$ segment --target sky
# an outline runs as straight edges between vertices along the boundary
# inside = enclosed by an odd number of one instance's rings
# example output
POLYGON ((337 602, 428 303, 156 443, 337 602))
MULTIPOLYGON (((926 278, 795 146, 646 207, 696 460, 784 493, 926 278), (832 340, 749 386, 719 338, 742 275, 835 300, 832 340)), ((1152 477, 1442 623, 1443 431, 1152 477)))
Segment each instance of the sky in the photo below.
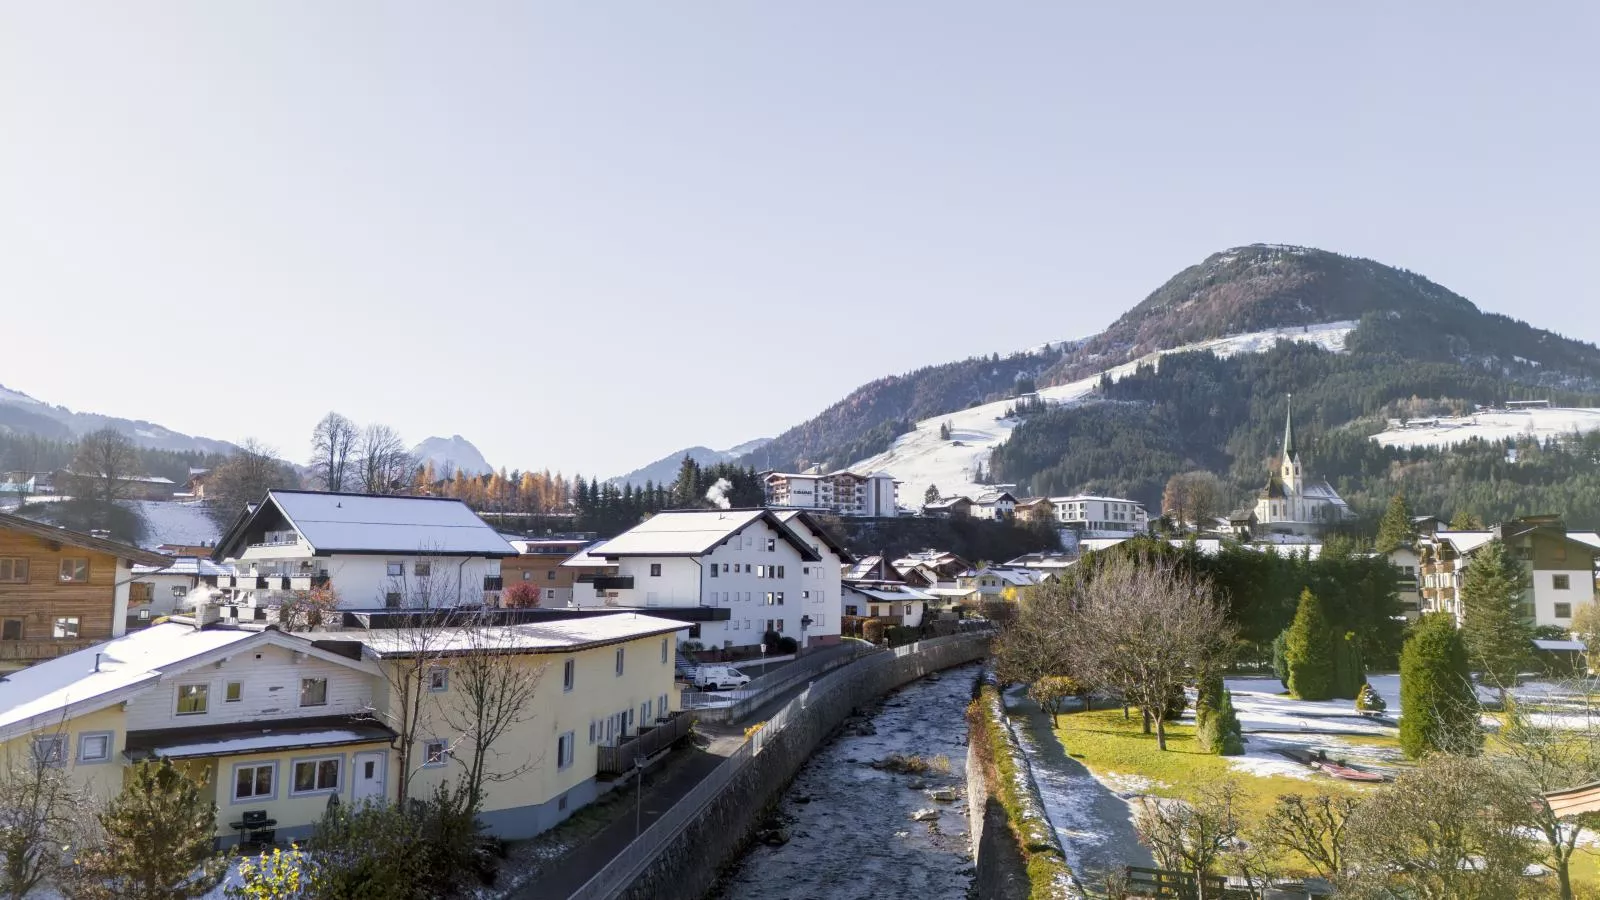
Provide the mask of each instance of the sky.
POLYGON ((873 378, 939 362, 1095 333, 1182 268, 1222 248, 1259 241, 1302 244, 1375 259, 1424 274, 1479 304, 1586 341, 1600 341, 1593 255, 1600 242, 1598 5, 1584 4, 1335 3, 804 2, 424 3, 385 2, 0 3, 0 384, 50 402, 235 441, 252 436, 303 463, 314 423, 329 410, 395 427, 409 439, 462 433, 495 465, 614 476, 689 445, 729 446, 794 426, 873 378))

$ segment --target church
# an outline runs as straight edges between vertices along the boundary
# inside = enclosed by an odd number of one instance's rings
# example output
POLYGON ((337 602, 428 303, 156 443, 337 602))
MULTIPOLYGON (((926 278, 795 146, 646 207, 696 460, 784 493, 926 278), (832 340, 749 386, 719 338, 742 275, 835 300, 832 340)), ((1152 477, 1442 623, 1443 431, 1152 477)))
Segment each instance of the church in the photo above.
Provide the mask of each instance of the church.
POLYGON ((1317 536, 1329 526, 1354 518, 1352 510, 1325 479, 1307 480, 1303 474, 1301 458, 1295 442, 1291 408, 1287 414, 1282 448, 1277 468, 1257 497, 1254 516, 1258 533, 1317 536))

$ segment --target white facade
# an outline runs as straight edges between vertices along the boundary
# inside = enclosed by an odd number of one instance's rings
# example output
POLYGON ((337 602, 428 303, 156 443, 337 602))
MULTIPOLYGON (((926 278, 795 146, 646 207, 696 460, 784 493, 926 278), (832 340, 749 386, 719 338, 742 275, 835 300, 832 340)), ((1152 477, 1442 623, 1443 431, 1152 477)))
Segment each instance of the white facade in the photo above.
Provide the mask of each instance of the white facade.
POLYGON ((1551 625, 1571 629, 1574 612, 1582 606, 1596 601, 1594 569, 1573 568, 1566 570, 1536 569, 1531 571, 1532 598, 1535 626, 1551 625))
POLYGON ((1286 419, 1285 432, 1277 469, 1258 496, 1255 509, 1256 522, 1262 530, 1279 533, 1316 534, 1328 526, 1355 517, 1353 512, 1330 484, 1323 480, 1309 480, 1305 478, 1294 438, 1291 413, 1286 419))
POLYGON ((1001 492, 989 492, 974 498, 971 513, 974 518, 994 520, 1003 520, 1013 518, 1017 499, 1008 492, 1001 492))
POLYGON ((233 724, 269 720, 361 714, 372 706, 375 668, 369 664, 314 655, 304 649, 296 651, 279 645, 254 642, 239 652, 201 666, 184 668, 174 674, 163 674, 158 683, 127 700, 126 723, 129 731, 233 724), (203 706, 203 712, 179 712, 180 693, 193 698, 197 690, 205 696, 202 704, 190 699, 189 707, 203 706), (315 682, 308 691, 306 682, 315 682))
POLYGON ((919 627, 923 624, 930 595, 904 586, 878 582, 860 585, 845 583, 844 588, 844 615, 878 618, 898 618, 901 625, 907 627, 919 627))
POLYGON ((1054 507, 1057 522, 1063 526, 1089 532, 1109 532, 1140 533, 1148 530, 1148 515, 1142 504, 1129 499, 1082 495, 1049 498, 1054 507))
POLYGON ((845 471, 828 474, 815 472, 799 473, 768 473, 764 482, 768 506, 823 511, 846 516, 873 517, 895 517, 898 513, 897 482, 886 472, 863 475, 845 471))
POLYGON ((672 607, 703 607, 728 610, 727 620, 700 622, 700 640, 705 646, 726 648, 759 645, 769 629, 807 645, 836 641, 840 632, 839 614, 842 561, 824 539, 813 533, 797 513, 790 513, 790 525, 763 511, 711 511, 663 512, 634 530, 589 551, 616 563, 615 577, 632 580, 632 587, 615 587, 599 599, 585 589, 573 592, 578 604, 651 608, 672 607), (667 516, 703 529, 682 533, 644 534, 650 525, 667 516))

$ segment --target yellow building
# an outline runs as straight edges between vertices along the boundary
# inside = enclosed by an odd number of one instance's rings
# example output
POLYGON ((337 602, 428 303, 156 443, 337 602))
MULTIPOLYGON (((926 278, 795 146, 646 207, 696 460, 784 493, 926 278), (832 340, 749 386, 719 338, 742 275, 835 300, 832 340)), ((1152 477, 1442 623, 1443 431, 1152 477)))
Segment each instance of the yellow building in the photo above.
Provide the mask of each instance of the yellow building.
POLYGON ((390 675, 408 657, 402 631, 378 628, 290 634, 271 629, 169 622, 42 663, 0 681, 0 753, 30 753, 68 769, 76 782, 104 802, 121 790, 124 769, 142 759, 169 758, 205 779, 218 807, 218 843, 229 844, 247 834, 281 840, 304 837, 332 802, 393 801, 402 777, 410 778, 410 796, 422 797, 463 770, 471 743, 459 729, 466 698, 451 686, 450 671, 475 647, 494 646, 515 665, 541 672, 540 682, 484 766, 497 780, 488 794, 483 819, 493 833, 525 837, 548 828, 602 792, 600 746, 615 747, 670 716, 675 703, 672 653, 681 623, 630 614, 432 632, 411 773, 398 772, 397 719, 390 675))

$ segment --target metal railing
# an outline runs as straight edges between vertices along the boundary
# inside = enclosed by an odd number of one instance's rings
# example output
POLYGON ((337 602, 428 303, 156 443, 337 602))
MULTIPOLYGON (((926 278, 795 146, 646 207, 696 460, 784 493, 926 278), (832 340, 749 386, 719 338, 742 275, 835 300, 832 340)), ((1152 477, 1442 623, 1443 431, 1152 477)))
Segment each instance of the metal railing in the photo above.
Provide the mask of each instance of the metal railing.
POLYGON ((604 900, 615 896, 641 875, 655 860, 663 848, 700 815, 767 743, 777 737, 793 718, 814 702, 818 702, 849 686, 852 680, 904 656, 953 642, 970 640, 974 635, 969 633, 944 637, 868 654, 862 666, 828 673, 756 728, 734 752, 574 893, 567 900, 604 900))
MULTIPOLYGON (((804 679, 814 677, 874 652, 879 648, 850 640, 834 647, 819 649, 776 670, 753 679, 744 686, 734 691, 716 692, 687 691, 682 693, 680 703, 685 707, 732 703, 737 704, 749 700, 759 701, 804 679)), ((738 663, 719 664, 737 667, 738 663)))

